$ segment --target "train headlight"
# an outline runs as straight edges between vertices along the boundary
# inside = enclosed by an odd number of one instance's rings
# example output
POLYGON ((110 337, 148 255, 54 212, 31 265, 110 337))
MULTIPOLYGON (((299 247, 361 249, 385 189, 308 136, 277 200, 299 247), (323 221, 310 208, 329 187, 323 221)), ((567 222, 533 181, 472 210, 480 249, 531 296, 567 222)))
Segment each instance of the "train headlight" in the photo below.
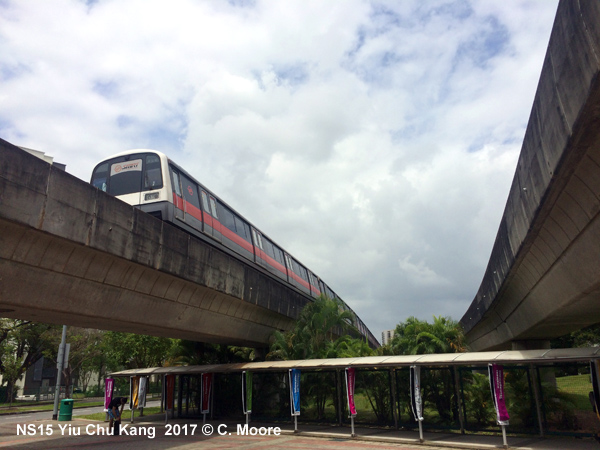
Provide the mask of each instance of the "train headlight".
POLYGON ((149 193, 145 194, 145 198, 144 196, 145 201, 147 201, 159 199, 159 192, 155 192, 153 193, 149 193))

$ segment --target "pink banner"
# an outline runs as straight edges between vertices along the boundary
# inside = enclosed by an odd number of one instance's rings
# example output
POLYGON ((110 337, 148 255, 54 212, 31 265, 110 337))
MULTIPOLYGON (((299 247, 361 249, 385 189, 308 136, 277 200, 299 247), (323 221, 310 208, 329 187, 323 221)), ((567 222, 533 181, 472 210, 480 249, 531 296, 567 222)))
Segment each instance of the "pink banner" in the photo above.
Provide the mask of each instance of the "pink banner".
POLYGON ((111 402, 114 390, 114 379, 108 378, 106 379, 105 380, 105 393, 104 406, 104 410, 107 411, 110 403, 111 402))
POLYGON ((346 368, 346 380, 347 392, 348 406, 349 412, 351 416, 356 416, 357 414, 354 398, 355 386, 355 368, 346 368))
POLYGON ((509 425, 509 415, 506 408, 504 381, 503 366, 494 364, 490 364, 488 367, 489 371, 490 385, 495 408, 497 416, 497 421, 499 425, 509 425))
POLYGON ((210 393, 211 391, 213 374, 206 373, 201 375, 202 385, 201 413, 210 413, 210 393))

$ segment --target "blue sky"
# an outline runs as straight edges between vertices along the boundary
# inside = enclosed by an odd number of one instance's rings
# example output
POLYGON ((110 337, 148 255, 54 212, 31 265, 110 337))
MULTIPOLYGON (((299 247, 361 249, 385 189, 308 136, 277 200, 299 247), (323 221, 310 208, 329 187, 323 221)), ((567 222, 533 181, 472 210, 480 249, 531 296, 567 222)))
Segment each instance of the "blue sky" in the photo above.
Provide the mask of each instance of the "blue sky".
POLYGON ((448 315, 459 320, 476 293, 485 269, 512 180, 556 11, 557 0, 459 1, 192 1, 118 0, 29 2, 1 0, 0 15, 0 137, 14 144, 45 151, 78 177, 87 180, 95 163, 111 154, 131 148, 152 148, 165 152, 315 272, 355 309, 376 336, 412 315, 429 320, 434 315, 448 315))

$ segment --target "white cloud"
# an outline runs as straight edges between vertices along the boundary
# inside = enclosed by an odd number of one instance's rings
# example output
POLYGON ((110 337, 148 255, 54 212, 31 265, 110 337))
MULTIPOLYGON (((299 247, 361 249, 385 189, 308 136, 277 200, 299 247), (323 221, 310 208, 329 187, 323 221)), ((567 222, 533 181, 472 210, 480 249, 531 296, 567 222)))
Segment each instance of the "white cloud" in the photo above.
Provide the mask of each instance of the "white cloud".
POLYGON ((96 161, 122 149, 146 147, 163 150, 319 275, 359 313, 375 335, 412 315, 425 319, 442 314, 460 318, 474 296, 482 277, 505 203, 535 91, 556 8, 556 1, 509 0, 505 2, 445 1, 322 1, 246 2, 119 0, 94 1, 57 0, 43 3, 0 1, 0 137, 14 143, 48 152, 80 178, 87 179, 96 161))

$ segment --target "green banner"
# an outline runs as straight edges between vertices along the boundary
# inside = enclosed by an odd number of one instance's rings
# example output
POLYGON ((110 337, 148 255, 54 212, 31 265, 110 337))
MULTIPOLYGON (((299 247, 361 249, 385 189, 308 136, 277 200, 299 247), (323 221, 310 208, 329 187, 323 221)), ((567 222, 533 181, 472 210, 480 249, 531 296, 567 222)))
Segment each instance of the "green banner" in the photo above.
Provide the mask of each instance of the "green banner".
POLYGON ((244 414, 250 414, 252 411, 252 373, 248 371, 242 371, 242 394, 243 410, 244 414))

